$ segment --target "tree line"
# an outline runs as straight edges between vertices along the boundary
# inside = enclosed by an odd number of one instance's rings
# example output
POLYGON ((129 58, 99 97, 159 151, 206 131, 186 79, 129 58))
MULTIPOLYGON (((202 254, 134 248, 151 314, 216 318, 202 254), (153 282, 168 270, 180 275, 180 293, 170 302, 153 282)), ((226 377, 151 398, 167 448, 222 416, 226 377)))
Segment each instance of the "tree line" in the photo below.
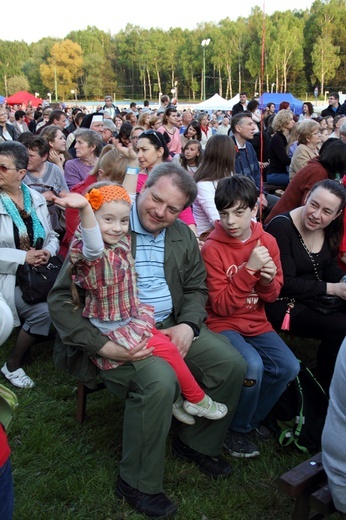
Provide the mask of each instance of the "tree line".
POLYGON ((326 91, 346 90, 346 0, 315 0, 310 10, 278 11, 269 16, 264 14, 259 7, 255 7, 248 18, 241 17, 234 21, 226 18, 217 23, 202 23, 192 30, 172 28, 167 31, 153 28, 149 30, 129 24, 114 36, 91 26, 84 30, 72 31, 63 39, 47 37, 31 44, 0 40, 0 94, 8 96, 19 90, 28 90, 46 99, 48 91, 55 100, 71 99, 78 95, 78 99, 101 99, 106 93, 115 95, 117 99, 146 99, 157 100, 160 93, 173 93, 182 100, 201 101, 205 74, 206 98, 216 93, 228 99, 241 91, 246 91, 250 97, 257 92, 291 92, 297 96, 302 96, 318 87, 320 96, 326 91), (209 45, 203 48, 200 43, 205 39, 210 39, 209 45))

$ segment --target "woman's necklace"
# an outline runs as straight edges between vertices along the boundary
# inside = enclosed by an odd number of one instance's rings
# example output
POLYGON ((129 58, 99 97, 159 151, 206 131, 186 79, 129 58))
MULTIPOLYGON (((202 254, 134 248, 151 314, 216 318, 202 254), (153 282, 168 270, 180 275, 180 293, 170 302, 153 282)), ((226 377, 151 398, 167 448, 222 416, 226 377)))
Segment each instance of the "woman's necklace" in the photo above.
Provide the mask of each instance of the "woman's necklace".
POLYGON ((175 127, 171 127, 173 128, 171 130, 166 127, 168 126, 164 125, 163 125, 165 129, 169 134, 173 135, 175 131, 175 127))

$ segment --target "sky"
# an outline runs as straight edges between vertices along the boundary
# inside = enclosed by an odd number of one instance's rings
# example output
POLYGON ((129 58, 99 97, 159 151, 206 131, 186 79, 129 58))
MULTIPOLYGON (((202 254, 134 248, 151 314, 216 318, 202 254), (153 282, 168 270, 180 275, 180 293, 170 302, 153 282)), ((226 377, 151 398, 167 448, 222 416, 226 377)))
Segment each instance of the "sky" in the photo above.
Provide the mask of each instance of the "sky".
POLYGON ((194 30, 198 24, 205 22, 212 22, 217 23, 227 17, 234 21, 240 16, 248 17, 253 7, 258 6, 269 15, 277 10, 284 11, 290 9, 305 9, 311 7, 313 0, 293 0, 280 2, 280 7, 277 0, 245 0, 234 2, 222 0, 199 0, 195 2, 191 0, 175 0, 171 2, 153 2, 149 3, 142 0, 132 0, 129 4, 112 0, 101 0, 99 12, 95 10, 95 5, 85 0, 81 1, 61 0, 54 5, 54 9, 47 7, 47 2, 42 0, 36 0, 30 4, 25 0, 16 0, 16 12, 21 14, 15 21, 6 23, 4 18, 0 34, 0 40, 36 42, 45 37, 64 38, 71 30, 85 30, 89 26, 95 26, 99 29, 114 35, 126 27, 128 23, 147 29, 153 27, 167 30, 171 27, 194 30), (120 3, 121 7, 117 9, 120 3))

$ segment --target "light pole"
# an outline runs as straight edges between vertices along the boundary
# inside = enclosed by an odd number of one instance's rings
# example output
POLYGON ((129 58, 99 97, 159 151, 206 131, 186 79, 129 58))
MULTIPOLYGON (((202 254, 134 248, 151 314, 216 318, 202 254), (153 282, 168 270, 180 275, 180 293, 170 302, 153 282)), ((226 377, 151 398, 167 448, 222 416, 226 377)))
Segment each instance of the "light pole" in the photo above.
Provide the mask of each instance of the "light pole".
POLYGON ((209 38, 207 39, 202 40, 201 45, 203 48, 203 99, 206 100, 206 66, 205 59, 206 51, 205 47, 207 47, 210 43, 211 40, 209 38))
POLYGON ((75 98, 75 101, 77 105, 77 91, 73 89, 70 91, 71 93, 75 98))

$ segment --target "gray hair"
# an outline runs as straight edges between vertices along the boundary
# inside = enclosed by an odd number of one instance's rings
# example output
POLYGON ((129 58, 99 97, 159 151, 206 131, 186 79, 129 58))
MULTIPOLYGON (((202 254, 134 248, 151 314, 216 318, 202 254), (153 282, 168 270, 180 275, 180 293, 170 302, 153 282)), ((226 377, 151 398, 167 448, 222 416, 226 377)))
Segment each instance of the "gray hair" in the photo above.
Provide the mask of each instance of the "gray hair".
POLYGON ((27 169, 29 158, 29 153, 27 148, 22 143, 15 141, 7 141, 0 144, 0 156, 4 156, 13 159, 15 166, 18 170, 21 169, 27 169))
POLYGON ((103 140, 101 135, 97 132, 93 130, 86 128, 78 128, 74 133, 75 138, 79 137, 90 146, 95 146, 95 148, 94 152, 96 156, 99 156, 102 150, 103 146, 103 140))
POLYGON ((155 184, 162 177, 169 176, 173 185, 177 187, 180 191, 186 195, 187 200, 184 206, 184 209, 191 205, 197 196, 197 184, 191 175, 183 168, 179 165, 174 164, 173 162, 166 162, 155 166, 149 175, 145 185, 149 188, 155 184))
POLYGON ((343 122, 340 128, 340 134, 345 135, 346 135, 346 119, 345 122, 343 122))

